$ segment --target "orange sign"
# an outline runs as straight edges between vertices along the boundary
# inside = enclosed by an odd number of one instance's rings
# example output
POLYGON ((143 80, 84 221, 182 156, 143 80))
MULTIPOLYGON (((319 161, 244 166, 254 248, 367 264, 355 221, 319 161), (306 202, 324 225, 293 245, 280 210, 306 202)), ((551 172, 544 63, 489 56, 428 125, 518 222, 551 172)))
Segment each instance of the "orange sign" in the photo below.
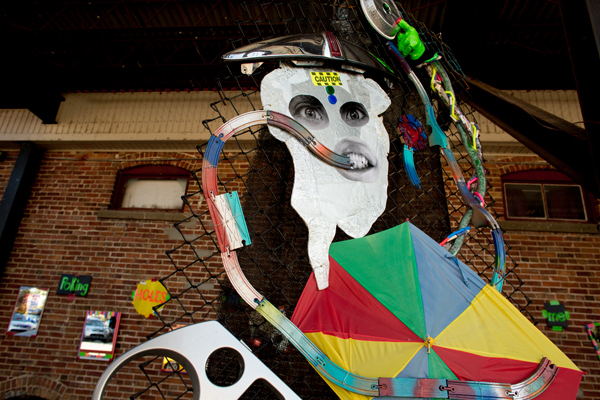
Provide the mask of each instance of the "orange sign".
POLYGON ((165 302, 170 298, 165 287, 158 281, 147 280, 139 283, 136 290, 133 295, 133 300, 132 302, 137 312, 147 318, 154 313, 153 307, 165 302))

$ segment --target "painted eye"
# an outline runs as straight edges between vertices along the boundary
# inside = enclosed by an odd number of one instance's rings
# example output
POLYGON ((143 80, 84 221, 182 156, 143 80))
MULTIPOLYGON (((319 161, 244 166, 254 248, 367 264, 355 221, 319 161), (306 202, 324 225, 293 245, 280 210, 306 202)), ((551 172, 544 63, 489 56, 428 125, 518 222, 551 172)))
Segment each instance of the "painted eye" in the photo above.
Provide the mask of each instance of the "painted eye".
POLYGON ((302 110, 303 112, 303 117, 311 119, 320 120, 322 120, 322 116, 318 113, 318 111, 313 108, 309 107, 307 107, 302 110))
POLYGON ((361 104, 356 102, 348 102, 341 106, 340 110, 340 114, 343 121, 348 125, 354 127, 359 127, 364 125, 368 123, 369 117, 365 107, 361 104))
POLYGON ((289 104, 289 111, 293 118, 303 125, 308 128, 317 130, 326 128, 329 124, 329 119, 326 111, 322 103, 315 97, 308 95, 300 95, 293 97, 289 104))

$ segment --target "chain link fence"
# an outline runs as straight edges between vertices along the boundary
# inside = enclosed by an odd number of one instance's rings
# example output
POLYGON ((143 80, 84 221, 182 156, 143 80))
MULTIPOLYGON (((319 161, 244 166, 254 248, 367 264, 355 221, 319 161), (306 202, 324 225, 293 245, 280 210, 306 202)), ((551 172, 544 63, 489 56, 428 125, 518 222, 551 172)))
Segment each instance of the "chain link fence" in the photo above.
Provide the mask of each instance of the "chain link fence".
MULTIPOLYGON (((403 166, 403 143, 397 127, 399 118, 410 113, 425 125, 425 109, 414 86, 401 72, 402 68, 390 54, 383 39, 369 25, 362 15, 358 0, 315 1, 310 0, 242 2, 229 10, 223 9, 236 24, 239 36, 230 40, 230 49, 258 41, 285 35, 331 31, 339 38, 365 48, 399 72, 400 78, 391 89, 383 86, 393 103, 383 116, 390 140, 388 197, 386 210, 373 225, 370 234, 380 232, 408 220, 438 242, 455 229, 466 211, 448 168, 438 149, 429 147, 414 153, 415 166, 421 181, 421 189, 413 186, 403 166)), ((237 251, 241 266, 250 283, 290 318, 311 272, 307 251, 308 228, 290 204, 294 172, 292 159, 285 145, 272 137, 266 128, 249 128, 230 139, 221 153, 218 178, 220 193, 238 191, 253 244, 237 251)), ((303 357, 283 336, 243 302, 232 287, 223 269, 214 230, 203 194, 201 190, 184 197, 190 217, 175 225, 182 236, 181 246, 166 252, 173 265, 172 273, 160 279, 171 295, 165 307, 156 311, 164 327, 149 334, 150 338, 183 325, 216 319, 237 338, 247 344, 257 356, 303 399, 333 399, 337 397, 303 357)), ((212 76, 222 99, 211 105, 214 117, 204 121, 204 125, 212 134, 226 120, 223 115, 261 108, 258 91, 262 77, 278 65, 267 63, 250 77, 242 75, 238 65, 223 65, 220 76, 212 76)), ((127 389, 129 398, 192 399, 191 385, 184 371, 173 360, 165 365, 162 357, 154 357, 138 365, 143 379, 127 389)), ((493 272, 494 251, 489 231, 472 229, 458 256, 489 282, 493 272)), ((457 94, 468 89, 463 74, 451 51, 440 39, 398 4, 408 22, 418 29, 425 45, 443 55, 441 62, 450 75, 457 94)), ((473 166, 461 143, 460 136, 443 103, 430 91, 439 125, 446 132, 465 177, 473 176, 473 166)), ((213 383, 223 386, 233 384, 240 372, 240 366, 234 356, 226 351, 218 351, 209 360, 205 368, 213 383)), ((530 302, 522 289, 523 283, 516 273, 516 264, 508 251, 504 294, 532 320, 526 309, 530 302)), ((247 391, 242 399, 267 399, 276 398, 267 385, 257 382, 247 391)), ((473 110, 466 104, 459 104, 465 115, 473 122, 473 110)), ((201 189, 202 170, 191 172, 201 189)), ((350 239, 339 228, 334 241, 350 239)), ((494 201, 487 195, 487 205, 493 215, 494 201)), ((416 70, 423 82, 430 80, 422 71, 416 70)), ((203 157, 206 144, 197 149, 203 157)))

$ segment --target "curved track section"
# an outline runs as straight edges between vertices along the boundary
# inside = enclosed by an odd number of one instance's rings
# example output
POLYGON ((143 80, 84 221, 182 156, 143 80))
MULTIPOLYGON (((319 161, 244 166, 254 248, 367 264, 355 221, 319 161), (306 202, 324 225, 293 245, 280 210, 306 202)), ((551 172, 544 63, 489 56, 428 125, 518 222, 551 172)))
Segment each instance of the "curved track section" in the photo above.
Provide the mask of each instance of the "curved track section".
MULTIPOLYGON (((304 127, 285 115, 268 111, 255 111, 235 117, 216 131, 207 146, 202 170, 203 188, 221 251, 223 263, 227 274, 235 289, 249 306, 258 312, 287 338, 324 377, 347 390, 364 395, 375 397, 385 396, 419 398, 500 399, 515 399, 517 386, 521 392, 524 388, 537 387, 532 392, 540 393, 549 386, 559 369, 554 366, 550 374, 544 360, 540 366, 541 373, 537 373, 527 380, 515 385, 496 383, 461 381, 419 378, 370 378, 354 374, 338 366, 310 341, 305 334, 253 287, 246 278, 240 266, 235 251, 230 250, 227 233, 223 226, 223 221, 213 199, 218 196, 217 169, 220 154, 226 140, 238 132, 251 126, 266 124, 276 126, 299 140, 316 156, 328 164, 341 168, 352 168, 347 158, 333 152, 317 142, 314 138, 304 127), (450 397, 449 393, 458 391, 461 397, 450 397), (483 387, 487 395, 482 392, 483 387)), ((449 158, 457 166, 456 161, 449 150, 449 158)), ((489 215, 474 199, 474 203, 489 215)), ((467 194, 473 199, 472 193, 466 189, 467 194)), ((460 173, 463 185, 466 188, 466 184, 460 173)))

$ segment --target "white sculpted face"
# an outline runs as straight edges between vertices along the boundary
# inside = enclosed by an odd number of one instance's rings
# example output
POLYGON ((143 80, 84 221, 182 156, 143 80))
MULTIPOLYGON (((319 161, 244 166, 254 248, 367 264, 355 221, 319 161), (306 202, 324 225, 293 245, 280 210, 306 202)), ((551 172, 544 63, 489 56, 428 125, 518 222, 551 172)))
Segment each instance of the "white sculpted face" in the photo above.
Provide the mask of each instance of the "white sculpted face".
POLYGON ((309 229, 308 253, 319 289, 327 288, 329 267, 328 252, 337 226, 353 238, 364 236, 384 210, 387 198, 387 185, 389 138, 380 116, 389 106, 391 101, 377 83, 358 74, 340 73, 341 86, 316 85, 322 81, 317 77, 314 82, 310 73, 333 72, 327 69, 307 69, 284 66, 266 75, 261 84, 261 97, 264 108, 285 114, 293 118, 311 132, 319 142, 337 153, 349 156, 356 166, 354 170, 343 170, 328 165, 316 158, 298 141, 278 128, 269 127, 271 133, 278 139, 285 142, 294 160, 295 173, 291 204, 306 223, 309 229))

